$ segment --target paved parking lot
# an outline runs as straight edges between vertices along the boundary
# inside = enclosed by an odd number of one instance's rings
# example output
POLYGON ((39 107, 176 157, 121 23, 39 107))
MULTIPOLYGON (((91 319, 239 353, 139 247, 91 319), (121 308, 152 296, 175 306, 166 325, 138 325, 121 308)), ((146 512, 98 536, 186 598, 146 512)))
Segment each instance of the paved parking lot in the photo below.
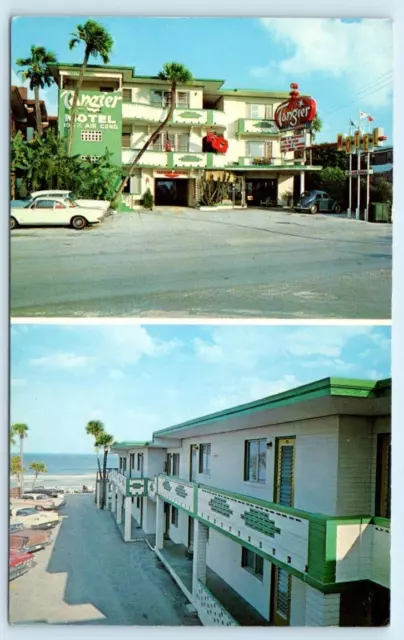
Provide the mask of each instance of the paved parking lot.
POLYGON ((153 212, 123 213, 107 219, 101 226, 80 232, 62 228, 20 229, 11 234, 11 311, 13 316, 84 316, 298 318, 390 318, 391 280, 392 225, 370 224, 335 216, 299 214, 283 211, 256 210, 207 212, 192 210, 157 210, 153 212))
POLYGON ((9 618, 11 623, 95 624, 118 625, 196 625, 200 625, 197 615, 186 610, 187 600, 156 556, 144 542, 124 543, 111 513, 97 509, 92 495, 67 496, 67 504, 61 513, 63 520, 54 534, 52 545, 36 554, 38 564, 26 574, 10 583, 9 618))

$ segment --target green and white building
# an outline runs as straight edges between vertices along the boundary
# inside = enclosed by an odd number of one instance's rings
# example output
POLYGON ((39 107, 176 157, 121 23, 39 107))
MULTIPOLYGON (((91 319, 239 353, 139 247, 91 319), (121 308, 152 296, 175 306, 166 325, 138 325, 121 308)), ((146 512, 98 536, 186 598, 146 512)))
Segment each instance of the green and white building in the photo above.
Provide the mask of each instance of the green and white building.
MULTIPOLYGON (((194 79, 191 84, 179 87, 176 97, 176 107, 171 121, 160 137, 143 156, 124 193, 124 204, 131 209, 139 207, 144 193, 150 187, 157 205, 194 206, 198 204, 199 182, 202 175, 221 176, 225 170, 231 173, 231 182, 222 206, 259 206, 270 204, 287 204, 290 195, 303 192, 306 171, 320 169, 305 164, 302 151, 281 153, 280 141, 281 135, 274 121, 275 108, 290 95, 286 92, 233 89, 224 89, 224 80, 206 79, 194 79), (228 151, 224 154, 204 151, 204 140, 210 131, 228 140, 228 151), (172 151, 166 151, 168 142, 172 151)), ((102 155, 107 147, 112 155, 112 161, 121 167, 124 175, 149 135, 165 117, 170 97, 169 84, 151 76, 138 76, 132 67, 121 67, 88 65, 80 94, 74 135, 73 152, 92 158, 102 155)), ((74 89, 80 70, 80 65, 59 64, 52 69, 59 88, 59 132, 63 136, 68 134, 71 103, 74 89)))
POLYGON ((120 442, 113 449, 119 456, 119 470, 109 476, 110 507, 125 540, 144 539, 152 548, 197 610, 204 625, 383 626, 389 619, 390 578, 391 380, 374 381, 327 378, 292 390, 154 432, 151 442, 120 442))

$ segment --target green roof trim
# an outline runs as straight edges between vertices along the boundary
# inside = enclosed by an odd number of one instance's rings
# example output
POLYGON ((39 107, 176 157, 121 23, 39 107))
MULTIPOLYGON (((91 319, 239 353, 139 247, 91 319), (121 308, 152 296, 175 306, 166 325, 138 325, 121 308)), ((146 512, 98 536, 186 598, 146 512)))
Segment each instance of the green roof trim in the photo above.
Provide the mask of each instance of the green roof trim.
POLYGON ((246 415, 259 411, 286 406, 313 399, 330 396, 365 398, 380 397, 391 394, 391 379, 380 381, 361 380, 329 377, 308 384, 255 401, 210 414, 154 432, 154 438, 191 427, 194 427, 239 416, 246 415))
POLYGON ((141 447, 148 446, 153 443, 150 441, 142 441, 144 442, 138 441, 122 441, 124 442, 120 442, 114 443, 114 444, 112 448, 120 448, 141 447))

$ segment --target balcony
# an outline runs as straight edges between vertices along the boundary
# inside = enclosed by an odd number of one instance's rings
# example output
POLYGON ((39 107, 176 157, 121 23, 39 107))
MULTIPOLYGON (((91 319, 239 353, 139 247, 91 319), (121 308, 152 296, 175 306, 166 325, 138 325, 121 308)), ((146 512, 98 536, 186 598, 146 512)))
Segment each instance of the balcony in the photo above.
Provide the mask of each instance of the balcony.
MULTIPOLYGON (((226 115, 222 112, 217 110, 193 109, 186 107, 174 109, 171 124, 175 125, 215 127, 225 128, 227 125, 226 115)), ((167 108, 161 106, 142 103, 122 102, 122 116, 123 120, 147 123, 149 124, 153 123, 157 124, 163 121, 167 115, 167 108)))
POLYGON ((265 119, 238 119, 237 124, 237 133, 239 136, 248 135, 256 135, 268 137, 269 136, 279 136, 280 132, 277 126, 273 120, 265 119))
MULTIPOLYGON (((176 152, 154 151, 147 150, 142 157, 138 166, 141 167, 171 170, 176 169, 224 169, 229 163, 229 159, 224 155, 210 153, 196 152, 176 152)), ((122 149, 122 165, 130 165, 139 151, 135 149, 122 149)))
POLYGON ((382 518, 364 519, 355 522, 352 520, 335 525, 336 533, 336 582, 341 582, 363 580, 370 580, 382 586, 390 588, 390 521, 382 518))
POLYGON ((297 167, 300 169, 307 167, 302 159, 287 159, 280 157, 253 157, 243 156, 239 157, 238 166, 242 168, 254 169, 258 170, 262 169, 281 168, 289 168, 293 169, 297 167))
POLYGON ((328 589, 337 583, 364 580, 370 580, 389 588, 390 574, 390 521, 381 518, 365 517, 360 518, 331 516, 307 512, 204 485, 160 474, 157 483, 157 493, 160 498, 184 510, 201 521, 239 543, 247 545, 274 564, 287 568, 296 576, 318 589, 328 589))
POLYGON ((119 492, 126 497, 142 497, 147 495, 148 478, 129 478, 117 471, 113 471, 109 474, 108 481, 115 485, 119 492))

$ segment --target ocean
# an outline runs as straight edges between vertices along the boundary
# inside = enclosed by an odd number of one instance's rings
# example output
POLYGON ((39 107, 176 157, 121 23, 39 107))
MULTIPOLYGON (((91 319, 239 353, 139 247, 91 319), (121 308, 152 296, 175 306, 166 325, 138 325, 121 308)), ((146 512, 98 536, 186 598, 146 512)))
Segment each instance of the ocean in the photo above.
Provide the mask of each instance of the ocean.
MULTIPOLYGON (((36 483, 45 487, 58 486, 62 488, 80 488, 83 484, 94 487, 97 468, 96 454, 70 454, 24 453, 24 467, 26 471, 24 474, 24 482, 25 488, 31 488, 35 477, 29 469, 29 465, 33 462, 43 462, 47 469, 47 473, 39 475, 36 483)), ((107 464, 109 468, 113 467, 118 468, 118 456, 109 454, 107 464)), ((10 477, 11 486, 16 486, 17 482, 16 477, 10 477)), ((12 451, 11 456, 18 455, 18 451, 12 451)), ((100 453, 100 461, 102 466, 103 461, 103 457, 100 453)))

